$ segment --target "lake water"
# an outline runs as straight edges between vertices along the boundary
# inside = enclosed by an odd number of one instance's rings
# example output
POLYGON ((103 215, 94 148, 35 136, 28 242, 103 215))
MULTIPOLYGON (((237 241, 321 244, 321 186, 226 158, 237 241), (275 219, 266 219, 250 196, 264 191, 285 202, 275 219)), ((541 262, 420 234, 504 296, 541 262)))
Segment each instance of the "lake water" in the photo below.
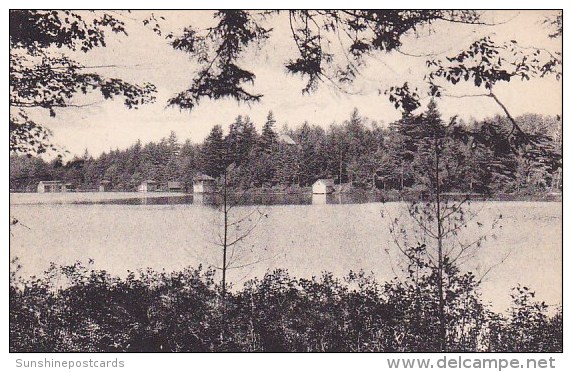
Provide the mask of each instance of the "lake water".
MULTIPOLYGON (((94 259, 93 266, 123 276, 130 270, 149 267, 156 269, 174 270, 198 264, 220 266, 221 252, 216 243, 220 235, 221 213, 212 207, 212 200, 184 195, 160 194, 144 197, 136 193, 70 193, 66 194, 10 194, 11 214, 23 224, 11 227, 10 256, 19 258, 23 267, 21 275, 40 275, 51 263, 66 264, 94 259)), ((232 227, 231 237, 239 237, 255 223, 255 227, 246 239, 237 244, 233 259, 234 265, 243 267, 229 271, 229 279, 237 285, 276 267, 285 268, 294 276, 310 277, 329 271, 340 277, 352 270, 364 269, 383 281, 399 275, 400 255, 389 230, 390 220, 405 213, 406 204, 398 202, 383 203, 364 196, 275 195, 248 199, 231 210, 231 221, 246 220, 232 227)), ((562 204, 558 202, 488 202, 472 202, 468 209, 479 213, 471 226, 460 234, 459 239, 469 241, 485 233, 489 237, 463 266, 479 275, 494 265, 481 287, 484 299, 491 302, 495 310, 504 310, 510 303, 510 289, 518 283, 535 289, 538 298, 550 304, 560 304, 562 294, 562 204), (494 220, 503 215, 494 231, 489 231, 494 220)))

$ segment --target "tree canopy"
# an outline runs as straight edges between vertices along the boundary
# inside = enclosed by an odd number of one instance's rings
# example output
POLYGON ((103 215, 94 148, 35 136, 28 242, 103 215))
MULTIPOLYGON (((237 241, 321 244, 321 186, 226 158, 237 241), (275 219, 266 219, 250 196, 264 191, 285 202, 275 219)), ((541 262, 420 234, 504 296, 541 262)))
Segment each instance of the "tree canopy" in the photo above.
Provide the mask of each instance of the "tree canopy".
POLYGON ((95 66, 86 66, 73 59, 73 53, 79 51, 86 52, 98 47, 105 47, 106 32, 127 34, 123 22, 105 12, 91 12, 86 14, 69 11, 10 10, 10 66, 9 70, 10 86, 10 150, 19 153, 42 153, 55 146, 49 141, 50 130, 29 118, 28 110, 35 109, 47 110, 50 116, 55 116, 57 108, 82 107, 74 102, 73 98, 79 94, 87 94, 94 91, 99 91, 105 100, 122 95, 125 107, 132 108, 154 101, 155 85, 148 83, 140 85, 132 84, 116 78, 107 78, 90 70, 95 66))
POLYGON ((441 175, 441 189, 445 192, 462 192, 492 194, 512 193, 521 194, 540 194, 561 189, 561 120, 555 116, 530 115, 516 116, 515 121, 530 135, 544 138, 550 151, 557 158, 539 153, 534 157, 529 156, 531 150, 512 151, 507 138, 508 119, 498 116, 474 122, 438 119, 436 108, 433 104, 424 113, 408 115, 384 128, 355 110, 338 124, 333 123, 326 128, 305 121, 292 129, 287 128, 277 131, 273 129, 274 117, 270 112, 260 134, 256 129, 255 123, 245 116, 237 116, 229 125, 226 134, 221 125, 214 125, 203 143, 193 143, 188 140, 181 143, 174 132, 158 141, 142 144, 140 140, 123 150, 112 150, 94 158, 86 152, 66 162, 56 159, 47 163, 35 157, 12 156, 10 162, 10 188, 16 190, 34 190, 40 180, 62 180, 84 190, 96 189, 102 180, 108 181, 110 188, 119 191, 134 191, 144 179, 156 180, 163 189, 169 181, 178 181, 190 188, 193 177, 200 173, 219 178, 230 168, 229 186, 237 188, 272 187, 280 190, 290 187, 308 187, 319 178, 333 178, 337 184, 348 184, 360 189, 379 189, 388 192, 429 191, 435 188, 436 182, 431 176, 433 141, 440 141, 441 175))
MULTIPOLYGON (((167 99, 167 105, 185 110, 193 110, 204 100, 229 99, 248 104, 259 102, 264 95, 256 90, 257 69, 244 64, 248 51, 264 48, 271 40, 278 18, 287 24, 288 38, 293 46, 293 55, 284 54, 283 72, 305 78, 303 94, 312 94, 322 85, 328 85, 341 92, 346 92, 369 64, 375 63, 374 55, 395 53, 408 54, 401 49, 417 32, 441 32, 436 23, 457 23, 487 27, 499 24, 487 19, 485 11, 463 10, 429 10, 309 10, 269 11, 225 10, 211 12, 211 25, 187 25, 181 32, 171 31, 164 24, 165 18, 152 13, 139 21, 166 41, 172 48, 188 55, 198 67, 196 72, 190 75, 188 88, 167 99)), ((75 54, 106 46, 106 40, 110 34, 128 35, 125 19, 134 19, 129 12, 95 11, 91 12, 14 10, 10 12, 10 101, 11 105, 10 128, 10 147, 15 152, 42 153, 52 146, 48 140, 49 130, 29 118, 28 111, 35 108, 45 109, 52 117, 60 107, 84 107, 73 99, 76 95, 99 91, 105 99, 121 96, 128 109, 154 101, 155 86, 149 83, 134 84, 115 78, 108 78, 74 59, 75 54)), ((427 69, 418 73, 426 75, 423 85, 409 81, 389 86, 379 83, 378 91, 389 98, 396 108, 409 112, 416 110, 425 97, 454 96, 450 88, 463 82, 485 90, 471 96, 489 96, 505 113, 512 124, 511 145, 518 147, 524 144, 538 145, 520 129, 507 107, 494 92, 495 85, 517 79, 543 78, 551 75, 559 79, 562 73, 562 53, 520 44, 517 40, 502 40, 493 35, 456 47, 460 51, 451 55, 435 54, 409 56, 427 59, 427 69)), ((544 20, 548 38, 562 37, 561 14, 544 20)))

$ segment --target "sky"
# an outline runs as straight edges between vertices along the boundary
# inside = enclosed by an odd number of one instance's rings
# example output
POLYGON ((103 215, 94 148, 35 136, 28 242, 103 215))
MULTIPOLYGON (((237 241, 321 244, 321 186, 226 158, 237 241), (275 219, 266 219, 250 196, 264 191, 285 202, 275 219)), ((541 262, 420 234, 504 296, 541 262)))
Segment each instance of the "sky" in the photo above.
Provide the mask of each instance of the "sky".
MULTIPOLYGON (((105 101, 98 95, 79 96, 73 99, 75 104, 90 104, 86 107, 56 109, 56 118, 50 118, 46 111, 33 112, 32 117, 52 130, 54 143, 69 151, 67 157, 83 154, 86 149, 93 157, 111 149, 124 149, 139 139, 143 142, 157 141, 175 131, 180 140, 202 141, 214 125, 221 124, 225 130, 237 115, 248 115, 260 130, 268 112, 272 110, 277 121, 277 130, 286 124, 291 128, 301 125, 304 121, 325 127, 334 122, 340 123, 347 119, 355 107, 364 116, 381 124, 389 124, 401 115, 379 91, 406 81, 421 86, 423 77, 427 71, 424 58, 407 56, 399 53, 377 54, 367 60, 367 66, 347 93, 323 83, 312 95, 302 95, 305 80, 285 73, 284 63, 295 56, 295 46, 289 35, 285 14, 280 15, 267 24, 275 30, 259 51, 254 48, 244 54, 240 65, 256 73, 256 83, 252 86, 246 86, 247 90, 264 95, 261 102, 249 106, 229 100, 213 101, 204 100, 191 112, 166 106, 167 99, 188 88, 198 67, 185 53, 173 50, 167 43, 142 24, 141 20, 150 14, 149 10, 116 14, 126 24, 128 36, 109 36, 106 47, 73 56, 88 66, 114 65, 118 67, 94 69, 100 74, 110 77, 119 77, 133 83, 151 82, 158 87, 157 103, 142 106, 134 111, 124 107, 120 100, 105 101)), ((517 40, 521 45, 540 47, 555 51, 561 48, 561 41, 547 39, 548 31, 541 22, 549 12, 525 11, 494 11, 487 14, 486 19, 499 25, 489 26, 436 22, 431 29, 422 29, 404 39, 401 51, 411 54, 435 54, 441 56, 454 54, 486 34, 499 41, 517 40)), ((551 115, 562 114, 562 84, 551 77, 525 82, 515 81, 497 86, 494 91, 514 116, 529 112, 551 115)), ((444 117, 456 115, 467 119, 472 118, 480 119, 502 112, 490 98, 478 98, 444 98, 437 103, 444 117)), ((201 27, 211 25, 210 11, 159 11, 154 14, 165 16, 164 31, 172 31, 177 35, 186 24, 201 27)), ((450 91, 454 94, 485 93, 481 90, 461 85, 450 91)))

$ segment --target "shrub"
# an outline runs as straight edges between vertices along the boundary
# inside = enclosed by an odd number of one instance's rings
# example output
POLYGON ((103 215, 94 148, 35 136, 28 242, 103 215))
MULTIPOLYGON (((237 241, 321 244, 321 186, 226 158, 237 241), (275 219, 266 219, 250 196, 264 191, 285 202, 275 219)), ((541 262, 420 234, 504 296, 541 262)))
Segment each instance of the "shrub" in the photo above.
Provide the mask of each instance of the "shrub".
MULTIPOLYGON (((221 298, 214 271, 200 267, 167 273, 149 269, 129 273, 126 278, 113 277, 104 271, 90 269, 79 262, 68 266, 52 265, 42 278, 21 278, 17 276, 19 266, 16 259, 11 265, 10 286, 10 352, 120 352, 262 351, 267 352, 296 351, 300 352, 353 351, 439 351, 439 346, 435 340, 438 322, 436 314, 435 273, 429 269, 417 270, 402 281, 394 280, 382 286, 363 272, 351 272, 345 279, 338 279, 328 273, 309 279, 292 278, 285 270, 275 270, 258 279, 247 282, 244 287, 221 298)), ((547 316, 547 305, 533 301, 534 293, 524 287, 518 287, 513 295, 514 305, 507 316, 493 314, 481 303, 476 282, 470 273, 461 274, 453 265, 446 265, 447 323, 447 351, 562 351, 562 309, 552 316, 547 316)))

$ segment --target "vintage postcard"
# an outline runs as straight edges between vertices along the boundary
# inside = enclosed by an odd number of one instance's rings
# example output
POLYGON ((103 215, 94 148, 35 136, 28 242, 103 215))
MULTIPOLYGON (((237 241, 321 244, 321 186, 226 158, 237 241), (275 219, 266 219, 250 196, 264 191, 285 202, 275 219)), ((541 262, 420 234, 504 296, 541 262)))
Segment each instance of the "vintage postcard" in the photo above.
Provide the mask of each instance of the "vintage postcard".
MULTIPOLYGON (((52 10, 9 10, 10 282, 9 350, 14 353, 113 352, 440 352, 563 352, 563 304, 562 10, 52 10)), ((22 367, 65 367, 60 360, 19 360, 22 367)), ((119 367, 119 361, 111 358, 104 367, 119 367)))

